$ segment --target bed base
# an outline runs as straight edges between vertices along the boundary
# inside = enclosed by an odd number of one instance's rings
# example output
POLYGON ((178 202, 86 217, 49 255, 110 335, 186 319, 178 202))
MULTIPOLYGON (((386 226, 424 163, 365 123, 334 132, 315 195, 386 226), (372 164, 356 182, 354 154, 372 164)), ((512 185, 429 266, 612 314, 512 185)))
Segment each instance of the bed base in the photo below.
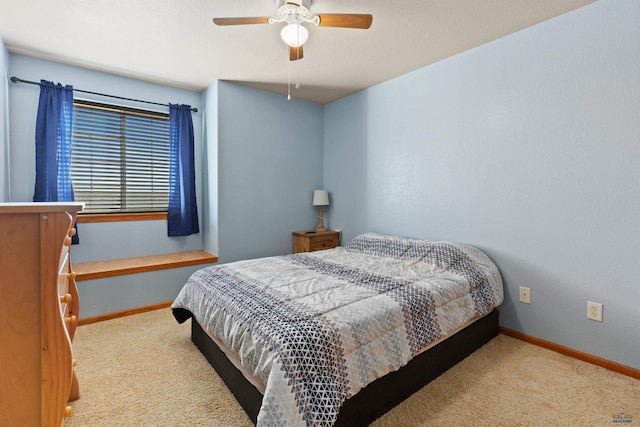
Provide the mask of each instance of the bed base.
MULTIPOLYGON (((344 403, 341 409, 335 426, 365 426, 371 423, 492 339, 498 334, 498 311, 494 310, 488 315, 480 319, 428 350, 417 356, 401 369, 390 373, 370 384, 344 403)), ((254 424, 262 402, 262 395, 229 360, 198 323, 192 317, 192 341, 204 355, 225 383, 254 424)))

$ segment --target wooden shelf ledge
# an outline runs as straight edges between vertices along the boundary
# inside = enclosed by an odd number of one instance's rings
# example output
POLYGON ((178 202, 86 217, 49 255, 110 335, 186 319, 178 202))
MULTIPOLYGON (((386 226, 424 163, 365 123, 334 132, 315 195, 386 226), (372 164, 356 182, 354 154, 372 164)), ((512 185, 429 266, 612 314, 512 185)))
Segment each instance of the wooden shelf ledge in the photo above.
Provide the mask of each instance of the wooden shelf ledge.
POLYGON ((153 271, 188 266, 213 263, 218 262, 218 257, 203 250, 188 251, 172 253, 110 260, 80 263, 73 263, 73 269, 76 274, 76 281, 88 280, 153 271))

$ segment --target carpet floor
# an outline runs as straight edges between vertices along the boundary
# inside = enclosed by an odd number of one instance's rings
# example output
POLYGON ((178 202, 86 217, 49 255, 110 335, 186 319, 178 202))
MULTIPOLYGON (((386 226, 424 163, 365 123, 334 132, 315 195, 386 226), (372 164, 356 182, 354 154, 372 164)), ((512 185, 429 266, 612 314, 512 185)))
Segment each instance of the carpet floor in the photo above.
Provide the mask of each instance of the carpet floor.
MULTIPOLYGON (((640 425, 640 381, 500 334, 480 349, 373 423, 373 427, 432 426, 583 426, 640 425)), ((80 399, 72 403, 73 413, 65 422, 65 427, 108 426, 179 426, 246 427, 253 425, 219 377, 190 340, 190 327, 188 323, 178 325, 168 308, 78 327, 74 341, 74 357, 78 360, 77 371, 80 382, 80 399)))

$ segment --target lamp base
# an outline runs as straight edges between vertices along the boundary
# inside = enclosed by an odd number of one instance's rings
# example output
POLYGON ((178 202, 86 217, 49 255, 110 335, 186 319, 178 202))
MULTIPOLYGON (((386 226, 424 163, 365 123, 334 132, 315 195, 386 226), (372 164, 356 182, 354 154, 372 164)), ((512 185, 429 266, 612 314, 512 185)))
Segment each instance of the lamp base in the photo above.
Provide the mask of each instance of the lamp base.
POLYGON ((319 208, 319 217, 318 215, 319 221, 319 225, 317 226, 315 231, 318 232, 326 231, 328 230, 324 227, 323 218, 323 210, 321 205, 319 208))

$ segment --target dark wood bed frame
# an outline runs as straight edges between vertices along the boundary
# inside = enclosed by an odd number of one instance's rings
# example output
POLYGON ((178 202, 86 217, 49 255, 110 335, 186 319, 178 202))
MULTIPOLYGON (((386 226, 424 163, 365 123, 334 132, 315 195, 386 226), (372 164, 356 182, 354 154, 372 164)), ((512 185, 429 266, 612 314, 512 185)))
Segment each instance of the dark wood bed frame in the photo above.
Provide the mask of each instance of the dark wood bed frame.
MULTIPOLYGON (((398 371, 392 372, 378 379, 347 400, 342 406, 335 426, 366 426, 384 414, 489 341, 498 334, 498 311, 495 310, 488 315, 480 319, 416 357, 398 371)), ((210 338, 198 323, 192 317, 192 340, 221 377, 251 420, 256 423, 263 396, 228 359, 224 353, 210 338)))

